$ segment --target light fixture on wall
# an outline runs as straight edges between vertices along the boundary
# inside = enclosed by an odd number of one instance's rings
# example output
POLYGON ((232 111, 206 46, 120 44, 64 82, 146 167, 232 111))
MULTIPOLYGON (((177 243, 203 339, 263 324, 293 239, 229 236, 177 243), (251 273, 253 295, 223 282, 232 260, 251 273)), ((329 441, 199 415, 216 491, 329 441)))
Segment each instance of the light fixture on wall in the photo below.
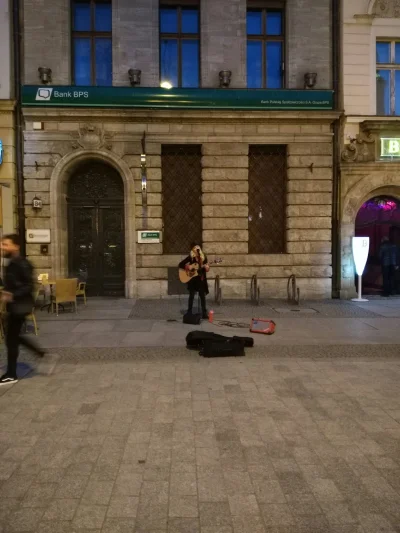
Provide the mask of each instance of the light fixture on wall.
POLYGON ((43 206, 43 204, 42 200, 35 195, 33 199, 32 200, 32 208, 36 210, 41 210, 43 206))
POLYGON ((170 90, 171 88, 172 90, 173 86, 169 81, 163 81, 160 83, 160 87, 166 89, 170 90))
POLYGON ((317 73, 306 73, 304 76, 304 88, 307 89, 313 89, 315 86, 317 82, 317 73))
POLYGON ((39 67, 38 70, 40 79, 44 84, 51 83, 52 79, 52 69, 47 67, 39 67))
POLYGON ((137 86, 141 84, 141 70, 139 69, 129 69, 128 72, 130 82, 132 86, 137 86))
POLYGON ((223 70, 219 72, 220 87, 225 88, 229 87, 230 86, 232 73, 230 70, 223 70))

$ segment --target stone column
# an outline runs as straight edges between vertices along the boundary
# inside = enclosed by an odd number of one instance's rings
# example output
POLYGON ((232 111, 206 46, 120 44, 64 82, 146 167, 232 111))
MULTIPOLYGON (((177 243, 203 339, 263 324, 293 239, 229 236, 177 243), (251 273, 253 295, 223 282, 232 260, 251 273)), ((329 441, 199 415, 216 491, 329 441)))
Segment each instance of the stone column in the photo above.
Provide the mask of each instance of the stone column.
POLYGON ((38 75, 38 67, 48 67, 52 69, 52 85, 68 85, 70 81, 71 61, 71 44, 70 27, 71 23, 70 14, 71 4, 70 0, 25 0, 23 13, 24 37, 24 84, 41 84, 38 75))
POLYGON ((246 0, 202 0, 201 5, 201 69, 202 87, 219 87, 219 71, 224 70, 230 70, 232 74, 231 88, 246 88, 246 0))
MULTIPOLYGON (((202 162, 203 194, 203 244, 206 251, 209 255, 222 256, 226 254, 233 256, 248 253, 248 144, 242 143, 205 143, 202 148, 203 152, 202 162)), ((234 272, 230 272, 230 280, 224 280, 224 293, 226 297, 246 294, 245 283, 234 279, 234 272)))
POLYGON ((158 16, 159 4, 158 0, 113 0, 113 82, 115 86, 129 86, 128 69, 141 69, 141 86, 150 87, 159 86, 159 41, 158 16))

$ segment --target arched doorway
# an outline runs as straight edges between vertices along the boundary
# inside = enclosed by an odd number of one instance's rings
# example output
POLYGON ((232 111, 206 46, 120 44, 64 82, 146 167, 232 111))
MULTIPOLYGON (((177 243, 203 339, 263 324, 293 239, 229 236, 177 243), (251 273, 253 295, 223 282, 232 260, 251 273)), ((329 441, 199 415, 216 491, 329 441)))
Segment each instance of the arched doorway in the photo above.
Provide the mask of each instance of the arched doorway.
MULTIPOLYGON (((364 294, 378 294, 382 293, 383 285, 381 265, 379 254, 379 249, 383 238, 386 237, 400 250, 400 202, 394 197, 381 195, 371 198, 362 205, 357 214, 355 225, 355 236, 366 236, 370 238, 370 250, 367 264, 363 276, 364 294)), ((400 293, 400 280, 398 275, 393 273, 395 277, 393 286, 394 292, 400 293)))
POLYGON ((112 296, 124 296, 125 288, 125 246, 124 223, 124 186, 120 175, 115 169, 106 163, 95 161, 88 161, 81 165, 74 171, 69 180, 67 190, 68 218, 68 264, 70 276, 87 277, 87 289, 89 295, 112 296))

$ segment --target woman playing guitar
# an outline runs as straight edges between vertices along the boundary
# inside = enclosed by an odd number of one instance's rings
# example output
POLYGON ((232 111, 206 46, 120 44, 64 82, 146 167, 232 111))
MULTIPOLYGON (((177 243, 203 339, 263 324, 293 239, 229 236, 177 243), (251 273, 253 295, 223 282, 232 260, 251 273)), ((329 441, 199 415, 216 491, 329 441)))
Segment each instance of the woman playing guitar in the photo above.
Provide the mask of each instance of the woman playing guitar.
POLYGON ((195 242, 191 243, 191 250, 189 255, 184 260, 179 263, 179 268, 184 269, 188 272, 195 267, 197 271, 198 275, 195 276, 187 283, 189 292, 188 313, 192 313, 192 311, 195 294, 197 291, 199 294, 201 303, 203 320, 208 318, 208 313, 206 309, 206 296, 209 292, 206 274, 210 269, 208 262, 207 257, 202 250, 200 245, 195 242))

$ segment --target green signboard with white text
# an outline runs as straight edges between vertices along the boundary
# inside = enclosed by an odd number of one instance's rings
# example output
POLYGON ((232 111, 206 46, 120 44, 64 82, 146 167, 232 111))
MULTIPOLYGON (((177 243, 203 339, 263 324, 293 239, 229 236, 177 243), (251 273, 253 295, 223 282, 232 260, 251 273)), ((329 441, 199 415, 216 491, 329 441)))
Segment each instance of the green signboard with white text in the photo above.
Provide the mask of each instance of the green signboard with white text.
POLYGON ((170 89, 158 88, 108 87, 45 86, 24 86, 22 90, 22 105, 37 107, 81 107, 173 109, 225 109, 248 110, 333 110, 333 92, 320 90, 275 90, 253 89, 192 89, 174 88, 170 89))

